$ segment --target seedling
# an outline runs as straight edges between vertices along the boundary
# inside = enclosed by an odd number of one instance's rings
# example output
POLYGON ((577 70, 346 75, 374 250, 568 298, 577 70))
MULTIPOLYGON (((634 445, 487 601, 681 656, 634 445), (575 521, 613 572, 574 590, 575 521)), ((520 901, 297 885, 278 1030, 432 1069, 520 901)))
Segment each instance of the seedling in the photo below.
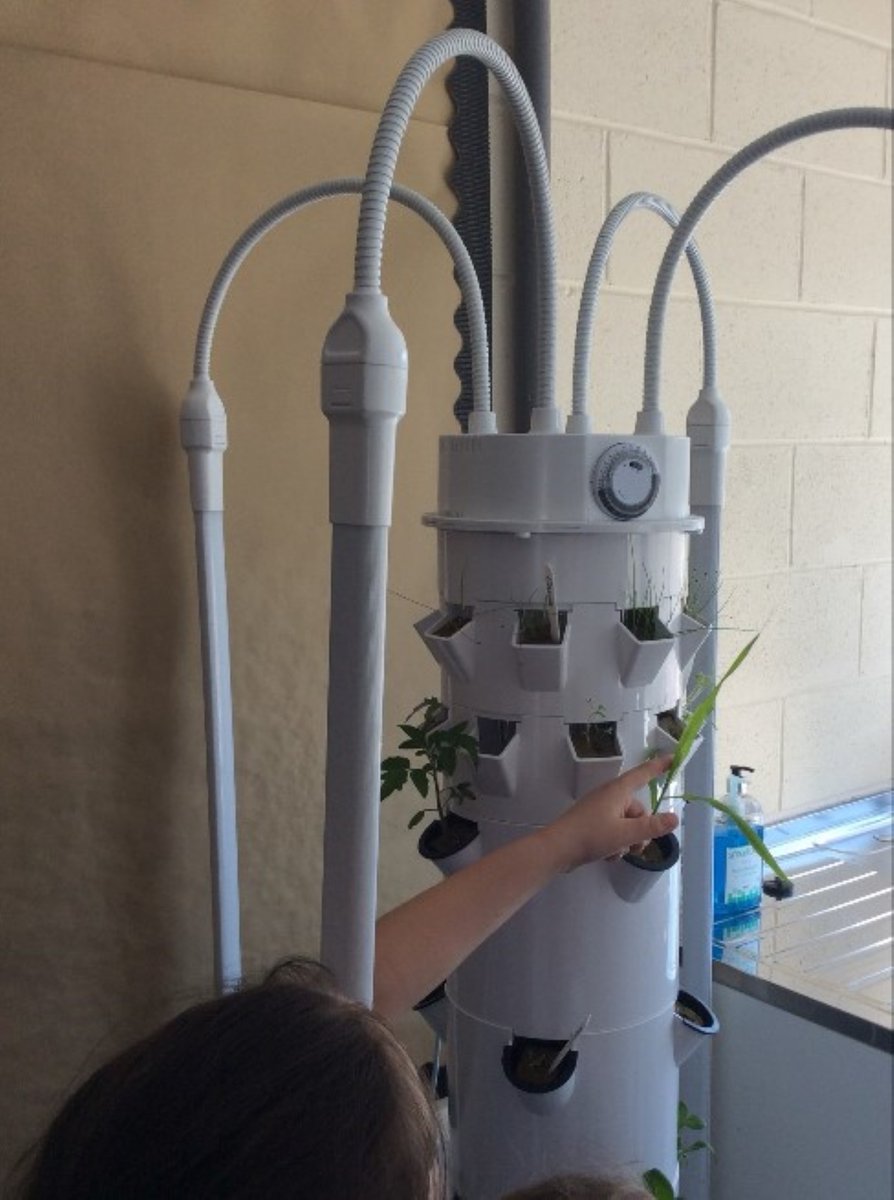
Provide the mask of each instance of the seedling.
POLYGON ((617 741, 617 722, 605 720, 606 714, 604 706, 600 704, 591 710, 585 723, 574 723, 569 727, 572 744, 577 755, 582 758, 610 758, 620 756, 621 750, 617 741))
MULTIPOLYGON (((690 1154, 705 1150, 713 1154, 713 1147, 705 1140, 700 1138, 686 1143, 683 1136, 686 1131, 702 1131, 706 1128, 704 1120, 691 1112, 683 1101, 678 1102, 677 1128, 677 1154, 678 1162, 683 1163, 690 1154)), ((683 1200, 675 1195, 673 1185, 659 1169, 653 1168, 643 1174, 643 1183, 655 1200, 683 1200)))
POLYGON ((391 756, 382 760, 380 796, 381 800, 411 784, 424 801, 433 795, 435 807, 427 806, 412 814, 407 827, 412 828, 424 819, 426 812, 436 813, 440 820, 446 820, 451 800, 459 804, 475 797, 470 785, 467 781, 451 782, 463 761, 478 764, 478 740, 468 729, 468 721, 461 721, 449 726, 445 725, 448 715, 447 709, 437 697, 426 697, 408 715, 405 722, 398 726, 405 736, 398 749, 412 751, 413 757, 391 756), (421 713, 420 719, 414 724, 411 719, 421 713))
POLYGON ((562 640, 567 619, 567 614, 559 611, 556 596, 555 575, 551 566, 547 565, 545 569, 545 601, 542 608, 517 609, 518 619, 518 641, 519 645, 532 644, 559 644, 562 640))

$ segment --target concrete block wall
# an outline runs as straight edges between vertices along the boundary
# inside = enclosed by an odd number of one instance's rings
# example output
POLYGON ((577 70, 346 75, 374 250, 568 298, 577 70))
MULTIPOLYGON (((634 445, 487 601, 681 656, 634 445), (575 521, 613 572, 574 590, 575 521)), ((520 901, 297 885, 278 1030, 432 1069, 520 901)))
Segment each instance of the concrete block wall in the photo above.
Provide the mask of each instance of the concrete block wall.
MULTIPOLYGON (((731 185, 703 221, 697 235, 716 296, 720 385, 734 417, 720 591, 722 606, 721 662, 728 662, 753 628, 763 633, 748 666, 731 682, 718 715, 718 789, 729 761, 744 761, 756 767, 755 790, 771 812, 811 806, 887 784, 891 771, 891 139, 880 131, 853 131, 804 140, 752 168, 731 185)), ((582 280, 599 225, 611 206, 633 189, 655 189, 682 211, 702 183, 737 149, 771 127, 822 108, 890 104, 891 10, 887 0, 678 0, 557 0, 552 6, 552 166, 560 245, 560 398, 570 405, 572 340, 582 280)), ((640 400, 647 303, 668 232, 651 214, 635 214, 617 240, 596 319, 590 407, 599 428, 629 433, 640 400)), ((700 339, 694 292, 684 264, 678 272, 668 322, 662 392, 668 427, 681 431, 699 385, 700 339)), ((509 266, 498 262, 497 294, 513 295, 509 266)), ((507 24, 512 12, 497 3, 494 18, 507 24)))

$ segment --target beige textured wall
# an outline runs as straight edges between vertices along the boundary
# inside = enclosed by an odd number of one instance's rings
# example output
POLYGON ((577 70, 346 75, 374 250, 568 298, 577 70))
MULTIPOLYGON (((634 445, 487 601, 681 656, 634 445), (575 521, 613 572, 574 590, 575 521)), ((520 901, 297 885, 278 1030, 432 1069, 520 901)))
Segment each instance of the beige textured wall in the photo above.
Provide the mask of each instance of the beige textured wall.
MULTIPOLYGON (((794 144, 738 179, 704 219, 697 235, 717 298, 719 381, 734 418, 720 594, 725 607, 720 661, 728 661, 752 627, 763 633, 752 659, 730 685, 719 715, 718 765, 744 761, 756 767, 755 790, 769 810, 813 805, 887 784, 891 770, 891 139, 879 131, 831 134, 794 144)), ((556 0, 552 7, 553 173, 559 235, 561 292, 560 395, 570 399, 573 331, 582 280, 598 227, 610 207, 633 189, 657 190, 681 209, 729 155, 764 130, 821 108, 891 103, 891 9, 889 0, 677 0, 556 0)), ((668 233, 651 214, 635 214, 616 242, 596 326, 591 408, 603 428, 629 433, 639 401, 648 297, 668 233)), ((663 394, 669 429, 681 432, 700 380, 699 322, 691 284, 681 268, 669 314, 663 394)))
MULTIPOLYGON (((250 219, 283 194, 322 177, 363 173, 380 105, 410 50, 452 19, 446 0, 186 4, 22 3, 0 6, 0 246, 0 392, 2 396, 0 573, 0 880, 0 1173, 75 1079, 175 1005, 210 988, 210 929, 202 707, 191 514, 177 422, 201 303, 222 256, 250 219)), ((225 462, 245 948, 250 969, 288 953, 317 951, 328 591, 325 422, 319 411, 317 366, 322 338, 350 286, 356 201, 338 200, 296 216, 257 251, 233 288, 219 331, 213 374, 229 409, 231 448, 225 462)), ((392 724, 436 678, 410 625, 434 598, 434 537, 418 525, 419 513, 434 504, 436 435, 452 427, 455 292, 449 261, 427 226, 401 211, 388 224, 385 283, 411 352, 409 413, 401 428, 391 582, 396 593, 390 615, 388 723, 392 724)), ((425 94, 401 157, 398 175, 449 210, 446 94, 436 80, 425 94)), ((430 877, 417 861, 398 805, 386 814, 382 899, 389 906, 430 877)))

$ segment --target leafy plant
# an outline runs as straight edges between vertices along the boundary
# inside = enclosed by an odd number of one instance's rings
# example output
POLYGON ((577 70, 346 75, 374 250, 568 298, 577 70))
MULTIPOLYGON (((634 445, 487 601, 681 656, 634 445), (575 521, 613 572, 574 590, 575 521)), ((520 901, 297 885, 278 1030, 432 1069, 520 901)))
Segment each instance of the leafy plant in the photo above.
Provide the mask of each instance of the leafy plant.
MULTIPOLYGON (((682 727, 670 765, 662 780, 652 780, 649 785, 652 811, 656 812, 664 800, 672 783, 692 748, 702 729, 713 713, 721 687, 739 668, 749 655, 759 636, 755 635, 738 654, 722 676, 713 684, 703 676, 697 677, 695 695, 690 699, 691 708, 682 718, 682 727)), ((703 802, 722 813, 737 829, 770 870, 781 880, 788 883, 788 878, 753 827, 736 809, 716 798, 683 793, 684 802, 703 802)))
POLYGON ((422 820, 427 812, 436 812, 439 819, 446 820, 451 800, 460 803, 475 796, 468 782, 453 783, 452 778, 464 760, 476 764, 478 760, 478 740, 468 731, 468 721, 462 721, 446 727, 447 709, 437 697, 426 697, 408 715, 405 722, 398 726, 406 739, 399 744, 398 749, 412 751, 412 758, 400 755, 387 757, 382 761, 380 795, 381 800, 411 784, 424 801, 432 794, 436 805, 421 808, 409 819, 408 828, 412 828, 422 820), (422 714, 415 724, 411 720, 418 714, 422 714))
MULTIPOLYGON (((686 1143, 683 1136, 686 1131, 702 1131, 706 1128, 704 1120, 691 1112, 683 1101, 678 1102, 677 1122, 677 1161, 681 1163, 691 1154, 705 1149, 713 1154, 713 1147, 705 1140, 700 1138, 686 1143)), ((661 1170, 653 1168, 643 1173, 643 1182, 650 1194, 657 1200, 683 1200, 675 1194, 673 1186, 661 1170)))

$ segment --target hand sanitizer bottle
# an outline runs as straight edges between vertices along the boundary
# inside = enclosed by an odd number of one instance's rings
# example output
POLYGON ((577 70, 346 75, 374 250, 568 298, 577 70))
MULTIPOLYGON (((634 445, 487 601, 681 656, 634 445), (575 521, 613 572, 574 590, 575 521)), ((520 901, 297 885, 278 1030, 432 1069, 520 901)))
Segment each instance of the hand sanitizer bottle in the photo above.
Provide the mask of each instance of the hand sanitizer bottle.
MULTIPOLYGON (((717 922, 733 915, 759 908, 762 894, 762 861, 736 826, 722 813, 717 811, 714 830, 714 871, 713 920, 717 922)), ((732 765, 725 800, 729 807, 745 818, 759 836, 763 837, 763 816, 760 806, 750 795, 744 773, 753 771, 751 767, 732 765)))

